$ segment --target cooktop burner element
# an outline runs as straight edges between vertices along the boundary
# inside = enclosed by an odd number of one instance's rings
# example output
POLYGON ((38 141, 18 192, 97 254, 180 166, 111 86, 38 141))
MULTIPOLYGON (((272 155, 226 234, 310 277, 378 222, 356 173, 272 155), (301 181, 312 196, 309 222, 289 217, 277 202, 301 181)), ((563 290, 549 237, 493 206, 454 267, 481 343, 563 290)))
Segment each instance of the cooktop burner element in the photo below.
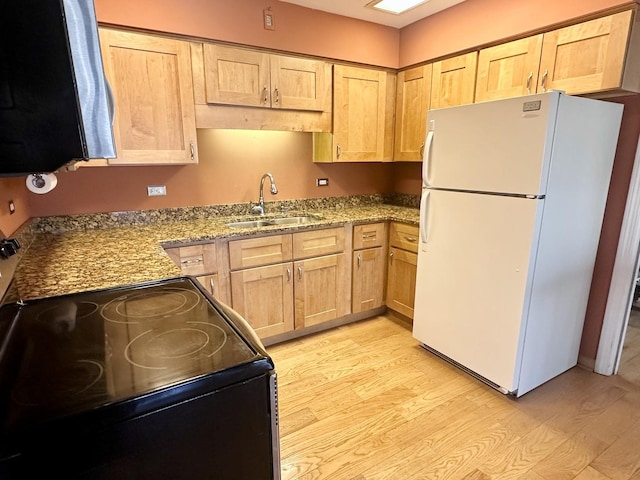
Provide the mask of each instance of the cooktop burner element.
POLYGON ((185 327, 158 332, 152 330, 148 330, 135 337, 127 346, 125 350, 125 357, 132 364, 140 368, 157 369, 164 369, 175 368, 190 359, 204 357, 209 358, 216 354, 226 343, 227 335, 224 330, 217 326, 202 322, 186 322, 185 327))
MULTIPOLYGON (((34 301, 21 306, 12 343, 24 342, 20 348, 14 348, 18 355, 10 369, 17 377, 10 388, 9 424, 17 424, 38 418, 63 417, 79 411, 90 411, 95 408, 151 394, 157 391, 254 361, 258 355, 189 278, 180 278, 155 283, 104 290, 34 301)), ((3 355, 0 338, 0 363, 10 363, 3 355)))
POLYGON ((142 321, 146 319, 163 318, 186 314, 200 303, 200 298, 195 292, 184 289, 172 288, 165 288, 160 291, 127 294, 114 299, 102 307, 101 314, 106 320, 118 323, 129 323, 142 321))
POLYGON ((101 363, 93 360, 78 360, 60 371, 44 371, 30 377, 23 378, 21 382, 15 387, 12 393, 12 399, 18 404, 25 407, 38 407, 44 405, 44 402, 52 402, 57 405, 61 403, 72 402, 74 396, 83 395, 102 380, 104 375, 104 368, 101 363))
POLYGON ((49 308, 45 309, 38 314, 38 319, 44 321, 50 321, 56 318, 60 318, 68 315, 70 310, 72 311, 75 318, 78 319, 84 318, 96 312, 99 308, 98 304, 91 302, 69 302, 62 302, 49 308))

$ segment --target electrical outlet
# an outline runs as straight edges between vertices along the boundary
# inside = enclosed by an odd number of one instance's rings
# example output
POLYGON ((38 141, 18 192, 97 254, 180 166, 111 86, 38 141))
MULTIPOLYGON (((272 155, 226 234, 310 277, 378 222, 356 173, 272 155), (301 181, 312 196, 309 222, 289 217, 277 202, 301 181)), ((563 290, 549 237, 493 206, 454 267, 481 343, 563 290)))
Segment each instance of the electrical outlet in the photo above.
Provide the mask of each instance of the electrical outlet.
POLYGON ((15 205, 13 200, 9 200, 8 204, 9 208, 10 215, 15 213, 15 205))
POLYGON ((327 186, 329 185, 329 181, 328 178, 317 178, 316 181, 316 185, 319 186, 327 186))
POLYGON ((273 12, 268 9, 263 11, 264 28, 270 30, 275 30, 275 20, 273 12))
POLYGON ((166 195, 166 186, 164 185, 151 185, 147 186, 147 192, 148 196, 162 196, 166 195))

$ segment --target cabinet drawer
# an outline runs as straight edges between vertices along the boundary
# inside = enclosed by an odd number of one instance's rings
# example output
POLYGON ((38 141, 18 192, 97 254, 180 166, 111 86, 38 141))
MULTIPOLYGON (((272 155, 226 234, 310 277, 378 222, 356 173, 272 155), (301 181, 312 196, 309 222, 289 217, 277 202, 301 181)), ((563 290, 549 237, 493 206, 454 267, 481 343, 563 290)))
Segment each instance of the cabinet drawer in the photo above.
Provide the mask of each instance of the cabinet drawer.
POLYGON ((292 259, 292 239, 290 234, 284 235, 276 235, 265 237, 243 239, 229 242, 229 246, 230 266, 231 270, 260 266, 288 261, 292 259))
POLYGON ((418 226, 411 225, 393 222, 390 228, 390 246, 399 248, 417 253, 419 240, 419 230, 418 226))
POLYGON ((295 259, 299 259, 330 254, 343 252, 345 247, 345 231, 344 227, 339 227, 329 229, 308 231, 293 234, 293 254, 295 259))
POLYGON ((165 249, 169 256, 180 268, 183 274, 197 276, 215 272, 217 271, 216 260, 216 247, 215 243, 210 243, 206 244, 192 245, 165 249))
POLYGON ((360 225, 355 225, 353 231, 353 249, 357 250, 374 247, 383 246, 385 238, 385 223, 379 223, 360 225))

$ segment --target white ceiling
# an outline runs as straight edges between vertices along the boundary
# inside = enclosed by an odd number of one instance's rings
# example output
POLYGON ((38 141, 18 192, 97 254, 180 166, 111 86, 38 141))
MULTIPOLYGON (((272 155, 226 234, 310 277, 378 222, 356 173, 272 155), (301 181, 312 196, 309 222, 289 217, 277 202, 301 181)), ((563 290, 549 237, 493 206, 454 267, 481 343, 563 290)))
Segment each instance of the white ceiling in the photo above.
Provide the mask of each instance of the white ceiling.
POLYGON ((397 28, 401 28, 423 18, 431 15, 457 4, 466 0, 428 0, 427 2, 399 15, 379 11, 366 6, 372 0, 280 0, 286 2, 309 8, 360 19, 397 28))

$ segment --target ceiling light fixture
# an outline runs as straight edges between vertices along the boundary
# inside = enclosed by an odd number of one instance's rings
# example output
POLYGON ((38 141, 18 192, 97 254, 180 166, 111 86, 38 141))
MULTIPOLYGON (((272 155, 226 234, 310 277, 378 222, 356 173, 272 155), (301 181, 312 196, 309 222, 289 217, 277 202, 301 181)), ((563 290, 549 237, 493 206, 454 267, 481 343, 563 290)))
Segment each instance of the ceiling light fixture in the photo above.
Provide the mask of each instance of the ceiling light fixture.
POLYGON ((372 8, 397 15, 416 7, 424 3, 429 0, 374 0, 365 6, 372 8))

